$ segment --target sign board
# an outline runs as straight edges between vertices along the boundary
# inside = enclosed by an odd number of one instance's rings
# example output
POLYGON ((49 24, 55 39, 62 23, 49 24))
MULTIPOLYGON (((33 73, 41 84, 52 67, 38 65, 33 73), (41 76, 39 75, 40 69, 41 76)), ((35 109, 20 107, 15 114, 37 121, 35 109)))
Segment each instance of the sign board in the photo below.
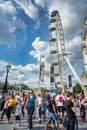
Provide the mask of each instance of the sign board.
POLYGON ((73 87, 72 86, 72 77, 73 76, 69 75, 68 76, 69 88, 73 87))

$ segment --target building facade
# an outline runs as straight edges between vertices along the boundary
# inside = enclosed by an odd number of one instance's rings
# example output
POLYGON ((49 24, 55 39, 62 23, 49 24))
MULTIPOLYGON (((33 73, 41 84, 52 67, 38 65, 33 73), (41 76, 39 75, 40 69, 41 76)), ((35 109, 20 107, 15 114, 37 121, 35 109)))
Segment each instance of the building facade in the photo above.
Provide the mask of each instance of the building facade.
POLYGON ((82 76, 82 83, 83 85, 87 85, 87 16, 85 19, 83 31, 83 35, 82 39, 81 50, 83 55, 84 61, 84 70, 82 76))

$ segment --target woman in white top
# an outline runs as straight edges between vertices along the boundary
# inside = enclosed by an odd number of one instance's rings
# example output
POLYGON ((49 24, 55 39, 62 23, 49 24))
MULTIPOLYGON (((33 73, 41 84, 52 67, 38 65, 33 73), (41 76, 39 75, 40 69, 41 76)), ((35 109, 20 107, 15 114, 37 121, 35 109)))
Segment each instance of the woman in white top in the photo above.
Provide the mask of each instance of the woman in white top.
POLYGON ((63 98, 61 94, 61 93, 60 91, 56 97, 56 103, 58 111, 58 114, 60 119, 60 123, 62 123, 63 111, 63 102, 64 102, 63 98))

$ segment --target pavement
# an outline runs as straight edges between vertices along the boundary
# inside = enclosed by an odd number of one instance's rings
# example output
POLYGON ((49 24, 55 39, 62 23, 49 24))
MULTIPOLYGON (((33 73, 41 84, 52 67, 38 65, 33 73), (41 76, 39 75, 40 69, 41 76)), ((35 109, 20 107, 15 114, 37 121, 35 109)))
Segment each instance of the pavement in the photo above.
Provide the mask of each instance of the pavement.
MULTIPOLYGON (((8 124, 7 119, 5 115, 3 121, 0 121, 0 130, 12 130, 13 126, 13 124, 14 116, 11 116, 11 120, 8 124)), ((43 123, 39 124, 38 119, 38 115, 36 115, 36 117, 33 121, 33 130, 44 130, 46 122, 41 122, 43 123)), ((19 127, 19 123, 17 123, 17 127, 16 125, 17 129, 18 130, 28 130, 28 122, 27 121, 28 117, 26 115, 23 119, 22 117, 21 123, 21 127, 19 127)), ((83 120, 78 119, 78 127, 79 129, 77 130, 87 130, 87 115, 86 117, 86 122, 81 121, 83 120)), ((65 130, 65 129, 62 125, 61 123, 60 125, 59 125, 61 130, 65 130)), ((77 112, 77 116, 79 114, 78 110, 77 112)))

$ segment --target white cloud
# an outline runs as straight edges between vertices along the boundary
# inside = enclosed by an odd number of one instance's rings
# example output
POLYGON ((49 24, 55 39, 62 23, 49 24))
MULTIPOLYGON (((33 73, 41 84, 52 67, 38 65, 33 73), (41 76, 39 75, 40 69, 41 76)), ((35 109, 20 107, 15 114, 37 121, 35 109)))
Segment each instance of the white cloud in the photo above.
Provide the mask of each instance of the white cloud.
POLYGON ((0 3, 0 7, 4 12, 5 14, 5 12, 11 14, 15 14, 16 12, 16 10, 11 1, 5 1, 7 2, 2 2, 0 3))
MULTIPOLYGON (((46 58, 46 80, 45 78, 46 82, 46 87, 50 86, 49 82, 49 78, 50 79, 48 75, 49 75, 50 67, 50 51, 49 44, 48 44, 45 42, 40 40, 40 37, 36 37, 35 39, 36 40, 32 42, 33 51, 32 49, 29 53, 32 57, 37 59, 38 63, 40 60, 40 55, 44 55, 46 58)), ((39 65, 36 66, 36 68, 33 64, 32 69, 33 67, 37 69, 35 70, 39 70, 39 65)), ((30 66, 29 64, 27 67, 26 65, 26 69, 28 66, 30 69, 29 65, 30 66)), ((38 75, 39 77, 39 73, 37 73, 37 71, 36 72, 38 75)))
POLYGON ((32 89, 33 88, 37 88, 38 86, 38 78, 30 78, 29 80, 25 80, 23 83, 27 85, 28 85, 28 87, 32 89))
POLYGON ((45 0, 35 0, 35 2, 36 4, 41 6, 44 7, 45 7, 45 0))
POLYGON ((34 26, 35 29, 37 30, 40 26, 40 22, 41 21, 37 20, 35 25, 34 26))
MULTIPOLYGON (((36 75, 38 75, 38 72, 39 66, 34 64, 28 64, 25 66, 20 65, 16 66, 11 64, 11 69, 9 71, 8 77, 8 81, 10 84, 25 83, 26 85, 31 84, 31 86, 37 82, 38 84, 38 77, 40 77, 36 75)), ((0 81, 4 83, 5 82, 6 74, 6 66, 8 63, 4 61, 0 61, 0 81)))
POLYGON ((81 41, 81 36, 75 36, 72 40, 68 42, 69 41, 65 41, 67 42, 66 47, 67 52, 70 52, 72 54, 68 57, 70 57, 70 61, 74 66, 76 59, 77 61, 82 60, 82 53, 80 47, 81 47, 81 43, 82 39, 81 41))
POLYGON ((48 52, 48 44, 45 42, 40 40, 40 37, 38 37, 34 40, 36 41, 33 41, 32 45, 34 49, 29 52, 29 54, 35 58, 39 61, 40 55, 46 55, 48 52))
POLYGON ((86 8, 87 1, 83 0, 84 1, 80 0, 79 1, 79 2, 74 0, 70 1, 71 0, 64 1, 66 0, 61 0, 63 1, 59 0, 58 1, 56 0, 49 0, 45 2, 47 3, 46 4, 48 9, 48 11, 50 15, 53 10, 58 10, 59 13, 62 21, 64 32, 66 41, 68 38, 68 40, 72 40, 75 35, 77 35, 78 32, 82 32, 83 22, 84 24, 84 19, 87 15, 86 13, 87 11, 87 6, 86 8))
MULTIPOLYGON (((16 66, 12 64, 11 63, 11 68, 9 72, 8 78, 8 82, 11 84, 23 83, 27 85, 29 85, 29 87, 38 87, 38 86, 39 70, 38 72, 39 68, 39 64, 28 64, 24 66, 20 65, 16 66)), ((46 54, 47 57, 48 53, 48 46, 46 42, 43 41, 42 42, 38 36, 33 43, 32 44, 32 45, 34 49, 34 55, 31 55, 35 58, 36 57, 35 54, 38 55, 41 53, 42 54, 46 54), (47 54, 45 53, 47 50, 47 54)), ((5 81, 6 73, 6 65, 9 63, 2 61, 0 63, 0 69, 1 67, 0 71, 2 68, 3 70, 1 74, 0 72, 0 81, 4 82, 5 81), (3 65, 3 68, 2 67, 3 65)), ((45 73, 49 72, 49 67, 48 60, 46 64, 47 72, 45 73)), ((49 80, 47 76, 48 81, 45 82, 48 82, 49 80)), ((39 60, 38 58, 40 57, 36 58, 39 60)))
POLYGON ((12 41, 13 42, 13 46, 16 46, 14 45, 15 37, 11 31, 9 27, 9 24, 12 24, 11 21, 12 23, 12 19, 13 15, 17 12, 16 11, 14 7, 10 1, 3 3, 0 4, 0 17, 1 15, 0 24, 0 43, 7 44, 9 46, 11 46, 12 45, 12 41))
POLYGON ((21 1, 19 0, 14 0, 20 7, 25 13, 28 17, 35 21, 34 29, 36 29, 36 30, 40 27, 40 23, 38 14, 39 12, 38 13, 38 8, 35 6, 34 5, 31 1, 32 0, 24 0, 26 1, 22 0, 21 1))
POLYGON ((18 80, 20 81, 24 80, 24 75, 23 74, 18 76, 18 80))
MULTIPOLYGON (((11 1, 6 1, 8 2, 4 2, 0 3, 0 17, 1 15, 0 24, 0 44, 4 44, 9 46, 7 47, 16 47, 17 42, 16 29, 20 28, 23 33, 26 34, 25 33, 26 26, 24 22, 21 18, 17 18, 16 15, 17 12, 15 7, 14 6, 11 1)), ((25 36, 24 34, 24 39, 25 37, 25 36)))
POLYGON ((25 71, 36 72, 37 72, 39 66, 34 64, 28 64, 24 67, 25 71))
POLYGON ((27 1, 29 0, 15 0, 16 3, 24 10, 25 14, 31 18, 31 19, 35 19, 38 18, 38 9, 32 4, 31 0, 27 1))
MULTIPOLYGON (((66 50, 67 52, 71 52, 72 54, 70 57, 70 61, 75 68, 75 69, 80 75, 83 69, 82 59, 82 55, 80 50, 81 40, 81 35, 78 33, 83 31, 82 29, 84 21, 84 19, 87 14, 86 15, 87 9, 87 2, 84 1, 86 0, 79 0, 79 2, 75 0, 72 1, 68 0, 67 1, 63 0, 62 1, 60 0, 35 0, 35 3, 40 6, 45 7, 45 4, 49 12, 50 15, 54 9, 57 10, 58 10, 61 17, 64 31, 65 37, 66 50), (79 69, 80 67, 80 71, 79 69)), ((11 44, 17 38, 13 34, 18 27, 23 29, 27 29, 26 28, 25 22, 20 19, 17 19, 16 15, 16 9, 12 4, 10 0, 9 2, 5 2, 5 4, 0 4, 0 13, 2 17, 2 19, 0 19, 0 31, 1 29, 0 36, 1 42, 5 43, 6 42, 11 44), (4 36, 2 35, 5 34, 4 36)), ((31 64, 29 64, 25 66, 20 65, 18 66, 13 66, 13 70, 10 71, 9 76, 9 81, 14 82, 23 82, 32 86, 38 83, 38 78, 36 78, 38 74, 38 69, 39 65, 31 64)), ((49 65, 49 46, 45 41, 41 41, 39 36, 33 41, 32 46, 33 48, 29 53, 32 57, 37 59, 38 62, 41 54, 45 54, 47 59, 47 72, 49 68, 50 63, 49 65)), ((40 23, 38 13, 38 8, 29 0, 15 0, 15 1, 24 11, 27 16, 35 21, 36 21, 36 25, 34 25, 34 28, 37 29, 40 27, 40 23)), ((3 74, 2 78, 0 75, 0 80, 4 81, 6 72, 5 74, 2 70, 1 73, 3 74)), ((0 62, 0 65, 2 69, 5 70, 5 67, 4 62, 0 62)))

